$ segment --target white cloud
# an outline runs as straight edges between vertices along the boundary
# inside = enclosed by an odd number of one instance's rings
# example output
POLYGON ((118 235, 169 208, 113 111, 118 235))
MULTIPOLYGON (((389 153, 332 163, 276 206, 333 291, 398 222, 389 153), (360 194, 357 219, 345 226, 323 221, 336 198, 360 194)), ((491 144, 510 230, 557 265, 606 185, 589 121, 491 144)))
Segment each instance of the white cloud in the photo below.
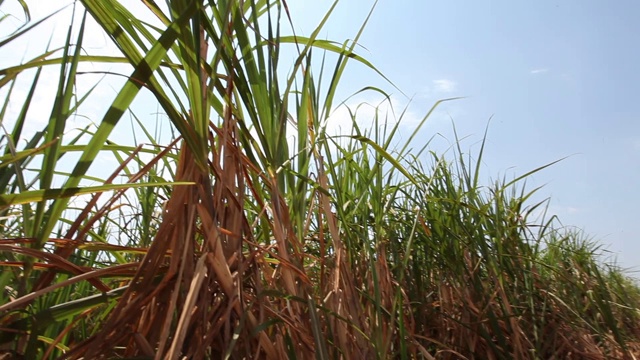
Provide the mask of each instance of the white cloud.
POLYGON ((569 207, 566 208, 567 213, 569 214, 573 214, 577 213, 582 212, 582 210, 581 208, 569 206, 569 207))
MULTIPOLYGON (((388 99, 375 95, 366 94, 354 97, 333 109, 326 121, 321 122, 326 128, 326 134, 331 137, 342 146, 346 146, 352 140, 342 137, 352 135, 356 123, 362 134, 376 141, 382 140, 396 124, 400 123, 400 129, 407 129, 411 132, 421 120, 424 115, 408 106, 407 99, 400 97, 392 96, 388 99), (376 116, 378 134, 381 138, 376 139, 374 127, 376 126, 376 116)), ((287 130, 290 155, 294 156, 297 152, 297 136, 296 119, 287 124, 287 130)), ((400 141, 402 136, 396 133, 395 137, 400 141)))
POLYGON ((537 68, 539 69, 534 69, 530 71, 530 74, 536 75, 534 74, 540 74, 548 72, 548 69, 546 68, 537 68))
POLYGON ((456 82, 448 79, 436 79, 438 80, 433 80, 433 84, 437 92, 441 92, 448 93, 454 92, 456 90, 457 84, 456 82))
POLYGON ((401 121, 402 125, 407 126, 411 126, 416 124, 421 120, 420 116, 410 109, 407 108, 407 102, 392 95, 389 99, 373 98, 355 98, 340 106, 334 109, 327 120, 327 133, 330 135, 342 135, 351 134, 353 127, 353 117, 361 131, 370 130, 375 123, 377 116, 378 126, 382 127, 386 125, 390 127, 401 121))

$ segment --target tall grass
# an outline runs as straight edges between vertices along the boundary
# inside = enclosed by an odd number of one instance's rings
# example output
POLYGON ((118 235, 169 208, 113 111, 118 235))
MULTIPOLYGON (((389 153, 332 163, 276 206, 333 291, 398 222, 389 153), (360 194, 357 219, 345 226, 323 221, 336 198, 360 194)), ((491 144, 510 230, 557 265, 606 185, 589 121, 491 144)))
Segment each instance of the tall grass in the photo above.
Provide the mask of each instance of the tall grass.
MULTIPOLYGON (((349 60, 378 71, 353 51, 364 26, 352 42, 339 43, 317 38, 336 3, 308 38, 287 31, 292 23, 284 1, 167 1, 161 5, 145 0, 147 12, 131 14, 125 3, 114 0, 82 0, 77 5, 64 46, 0 72, 0 86, 7 91, 2 108, 2 125, 11 128, 2 138, 0 165, 0 267, 0 342, 2 351, 26 358, 187 358, 358 359, 379 358, 466 359, 631 358, 638 354, 640 290, 620 269, 598 261, 598 247, 579 233, 564 231, 554 219, 539 218, 547 204, 529 202, 532 194, 522 183, 530 173, 484 186, 479 174, 484 144, 475 158, 465 155, 459 140, 448 155, 429 152, 428 144, 413 152, 413 141, 432 110, 403 144, 398 137, 402 120, 376 110, 370 128, 362 128, 358 108, 350 108, 352 133, 338 137, 327 132, 327 120, 337 105, 336 92, 349 60), (75 85, 80 65, 114 63, 130 64, 130 72, 104 116, 71 136, 69 120, 101 83, 80 94, 75 85), (27 140, 23 135, 32 122, 29 111, 44 68, 59 69, 59 78, 49 122, 27 140), (164 118, 177 135, 165 144, 132 113, 132 104, 142 91, 151 93, 164 118), (120 51, 119 57, 96 56, 83 51, 84 29, 89 18, 98 23, 120 51), (134 126, 146 135, 138 144, 119 144, 113 132, 129 113, 134 126), (32 86, 24 99, 13 93, 18 80, 33 74, 32 86), (119 165, 96 174, 98 159, 109 154, 119 165), (7 118, 9 104, 22 103, 16 118, 7 118), (295 54, 288 64, 282 54, 288 47, 295 54)), ((37 22, 0 41, 0 47, 21 40, 22 34, 37 31, 37 22)))

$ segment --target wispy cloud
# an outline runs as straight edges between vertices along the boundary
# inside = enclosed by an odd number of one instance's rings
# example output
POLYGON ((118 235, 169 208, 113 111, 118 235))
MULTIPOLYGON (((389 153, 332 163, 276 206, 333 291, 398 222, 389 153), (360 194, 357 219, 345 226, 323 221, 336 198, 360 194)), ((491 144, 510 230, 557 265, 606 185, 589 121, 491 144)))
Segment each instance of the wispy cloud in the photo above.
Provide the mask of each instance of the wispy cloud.
POLYGON ((547 68, 537 68, 539 69, 534 69, 530 71, 530 74, 540 74, 548 72, 549 69, 547 68))
POLYGON ((378 99, 375 97, 362 96, 350 99, 347 103, 335 108, 327 120, 327 132, 332 135, 341 135, 350 134, 353 128, 353 117, 355 117, 356 122, 361 129, 369 129, 374 123, 377 117, 380 125, 385 124, 392 125, 401 120, 405 124, 414 124, 418 122, 420 118, 413 111, 406 109, 407 103, 392 95, 389 99, 378 99), (399 118, 402 113, 402 119, 399 118))
POLYGON ((448 79, 440 79, 436 80, 433 80, 433 84, 436 91, 439 92, 443 92, 448 93, 453 92, 456 90, 457 84, 456 82, 448 79))
POLYGON ((569 214, 573 214, 582 212, 583 210, 582 208, 569 206, 569 207, 566 208, 567 213, 569 214))

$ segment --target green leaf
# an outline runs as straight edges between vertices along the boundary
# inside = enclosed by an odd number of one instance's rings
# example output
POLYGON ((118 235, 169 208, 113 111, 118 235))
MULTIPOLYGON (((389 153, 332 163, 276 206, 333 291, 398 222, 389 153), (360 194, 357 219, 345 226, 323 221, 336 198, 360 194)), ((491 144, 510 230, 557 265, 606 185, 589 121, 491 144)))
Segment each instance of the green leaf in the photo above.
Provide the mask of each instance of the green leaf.
POLYGON ((4 194, 0 195, 0 209, 8 206, 48 200, 67 198, 80 195, 123 189, 145 187, 175 186, 190 185, 194 185, 194 182, 156 182, 152 183, 113 184, 87 187, 60 188, 39 190, 28 191, 17 194, 4 194))

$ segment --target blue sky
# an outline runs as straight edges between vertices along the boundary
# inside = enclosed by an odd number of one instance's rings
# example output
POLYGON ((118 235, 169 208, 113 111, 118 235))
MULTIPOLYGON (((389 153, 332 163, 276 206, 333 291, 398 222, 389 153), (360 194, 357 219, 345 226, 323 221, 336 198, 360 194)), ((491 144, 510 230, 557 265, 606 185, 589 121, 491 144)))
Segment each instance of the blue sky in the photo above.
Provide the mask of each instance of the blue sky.
MULTIPOLYGON (((535 200, 551 197, 550 212, 557 214, 565 225, 581 228, 618 257, 620 265, 640 269, 640 223, 636 205, 640 200, 640 192, 636 187, 640 179, 640 102, 636 101, 640 85, 640 51, 635 38, 640 32, 640 5, 633 1, 606 2, 589 0, 520 2, 512 1, 431 1, 379 0, 361 39, 358 52, 370 61, 412 99, 405 132, 439 99, 458 96, 467 98, 443 105, 422 131, 417 147, 437 133, 443 135, 432 144, 437 151, 444 151, 453 141, 450 116, 464 140, 462 147, 476 155, 487 123, 491 119, 483 170, 486 182, 506 176, 510 178, 564 157, 569 158, 531 177, 526 184, 531 189, 543 185, 535 200)), ((374 2, 369 0, 342 0, 320 37, 341 41, 354 37, 374 2)), ((393 103, 400 111, 410 100, 369 69, 352 61, 345 73, 339 97, 344 98, 367 84, 379 86, 393 94, 393 103)), ((309 35, 332 2, 324 0, 311 1, 289 1, 296 32, 309 35)), ((38 19, 68 1, 40 3, 32 8, 33 18, 38 19)), ((0 67, 19 62, 25 49, 16 49, 11 56, 0 56, 0 67)), ((29 39, 30 54, 40 54, 47 39, 29 39)), ((56 38, 63 41, 67 18, 63 16, 58 24, 48 24, 60 31, 56 38)), ((44 113, 31 115, 43 123, 47 117, 47 106, 38 106, 44 113)), ((96 49, 108 45, 105 37, 98 35, 94 40, 96 49)), ((104 98, 114 95, 118 86, 104 89, 104 98)), ((49 27, 38 33, 50 33, 49 27)), ((19 16, 20 11, 9 11, 19 16)))
MULTIPOLYGON (((544 185, 535 199, 551 198, 550 211, 558 215, 563 224, 580 228, 616 255, 621 266, 640 268, 640 225, 637 208, 640 197, 640 104, 637 100, 640 88, 640 51, 637 46, 637 36, 640 32, 640 3, 632 1, 543 1, 531 2, 501 1, 434 1, 380 0, 377 5, 360 41, 361 53, 413 100, 410 107, 413 114, 423 115, 436 99, 461 95, 467 98, 443 106, 439 115, 422 130, 424 140, 439 132, 453 142, 448 116, 452 117, 460 135, 470 137, 463 142, 463 149, 477 150, 489 118, 493 116, 490 126, 483 171, 487 180, 524 173, 566 156, 571 157, 529 178, 527 185, 530 189, 544 185)), ((355 36, 373 1, 343 1, 337 7, 332 19, 322 32, 323 37, 341 41, 355 36)), ((320 1, 314 3, 289 1, 295 28, 301 34, 309 35, 330 2, 320 1)), ((345 96, 368 83, 385 86, 402 105, 407 100, 371 71, 352 62, 347 72, 341 94, 345 96)))

